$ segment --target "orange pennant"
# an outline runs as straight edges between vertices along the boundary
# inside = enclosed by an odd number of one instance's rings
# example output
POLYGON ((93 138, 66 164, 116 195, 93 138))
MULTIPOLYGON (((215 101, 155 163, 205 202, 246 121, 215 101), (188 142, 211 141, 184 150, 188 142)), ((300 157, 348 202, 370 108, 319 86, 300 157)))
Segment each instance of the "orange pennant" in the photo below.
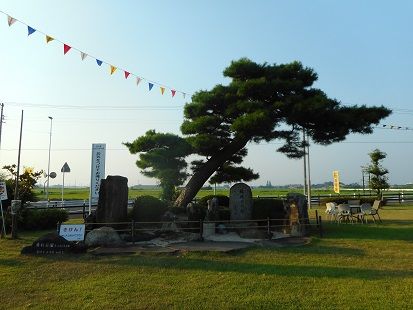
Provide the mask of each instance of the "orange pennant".
POLYGON ((110 65, 110 72, 111 76, 116 70, 118 68, 112 65, 110 65))
POLYGON ((46 35, 46 43, 50 43, 49 42, 54 40, 54 38, 48 35, 46 35))
POLYGON ((165 88, 164 87, 160 87, 161 94, 163 95, 165 90, 165 88))

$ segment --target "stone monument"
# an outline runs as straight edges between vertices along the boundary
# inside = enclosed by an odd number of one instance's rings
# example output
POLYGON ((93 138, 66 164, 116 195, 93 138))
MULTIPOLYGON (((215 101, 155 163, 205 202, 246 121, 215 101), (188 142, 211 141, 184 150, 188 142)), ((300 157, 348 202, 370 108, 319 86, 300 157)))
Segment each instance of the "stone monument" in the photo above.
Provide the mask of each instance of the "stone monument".
POLYGON ((109 176, 105 179, 102 179, 100 185, 98 205, 96 211, 96 223, 107 223, 122 222, 126 221, 127 217, 128 195, 128 186, 127 184, 128 180, 126 177, 118 176, 109 176))
POLYGON ((290 234, 293 236, 301 236, 305 235, 306 231, 306 226, 309 222, 307 203, 306 197, 304 195, 296 193, 289 193, 284 203, 284 207, 286 214, 286 218, 284 227, 284 233, 290 234))
POLYGON ((237 220, 250 220, 252 215, 252 203, 253 205, 251 188, 247 184, 243 183, 235 183, 230 189, 229 205, 230 213, 230 221, 237 220))

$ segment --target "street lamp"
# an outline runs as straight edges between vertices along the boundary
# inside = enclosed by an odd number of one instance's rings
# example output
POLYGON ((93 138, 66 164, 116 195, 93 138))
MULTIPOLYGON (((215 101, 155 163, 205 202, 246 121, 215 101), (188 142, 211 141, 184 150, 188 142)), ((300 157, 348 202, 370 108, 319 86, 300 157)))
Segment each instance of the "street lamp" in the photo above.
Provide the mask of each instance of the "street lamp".
POLYGON ((51 147, 52 129, 52 122, 53 118, 51 116, 47 117, 50 119, 50 126, 49 143, 48 160, 48 164, 47 181, 46 198, 47 201, 49 201, 49 187, 50 169, 50 161, 51 147))

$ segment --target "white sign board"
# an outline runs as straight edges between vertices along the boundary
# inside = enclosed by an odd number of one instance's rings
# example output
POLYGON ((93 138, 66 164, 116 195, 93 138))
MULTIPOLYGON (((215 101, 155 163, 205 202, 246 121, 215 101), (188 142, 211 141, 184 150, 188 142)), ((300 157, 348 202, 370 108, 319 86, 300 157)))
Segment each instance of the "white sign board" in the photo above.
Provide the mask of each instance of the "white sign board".
POLYGON ((71 241, 82 241, 84 240, 85 230, 85 224, 61 224, 60 227, 59 235, 65 238, 66 240, 71 241))
POLYGON ((91 172, 91 176, 90 197, 91 199, 100 197, 99 196, 100 181, 105 178, 105 158, 106 144, 92 144, 92 151, 91 172))
POLYGON ((0 182, 0 200, 6 200, 8 199, 7 192, 6 183, 4 182, 0 182))

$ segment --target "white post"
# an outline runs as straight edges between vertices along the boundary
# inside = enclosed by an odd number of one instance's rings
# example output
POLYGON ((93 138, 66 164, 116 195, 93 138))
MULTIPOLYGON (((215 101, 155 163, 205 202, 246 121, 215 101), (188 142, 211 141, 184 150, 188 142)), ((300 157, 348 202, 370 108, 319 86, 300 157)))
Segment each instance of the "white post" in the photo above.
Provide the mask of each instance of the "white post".
POLYGON ((47 180, 46 197, 47 202, 47 206, 49 206, 49 187, 50 169, 50 161, 51 147, 52 129, 52 122, 53 118, 51 116, 47 117, 50 119, 50 127, 49 140, 49 144, 48 161, 48 165, 47 180))
POLYGON ((5 237, 6 236, 5 225, 4 213, 3 212, 2 200, 0 197, 0 207, 1 211, 2 223, 2 227, 1 236, 5 237))
POLYGON ((64 204, 64 178, 65 172, 62 172, 63 181, 62 182, 62 199, 61 197, 62 203, 62 208, 64 204))

